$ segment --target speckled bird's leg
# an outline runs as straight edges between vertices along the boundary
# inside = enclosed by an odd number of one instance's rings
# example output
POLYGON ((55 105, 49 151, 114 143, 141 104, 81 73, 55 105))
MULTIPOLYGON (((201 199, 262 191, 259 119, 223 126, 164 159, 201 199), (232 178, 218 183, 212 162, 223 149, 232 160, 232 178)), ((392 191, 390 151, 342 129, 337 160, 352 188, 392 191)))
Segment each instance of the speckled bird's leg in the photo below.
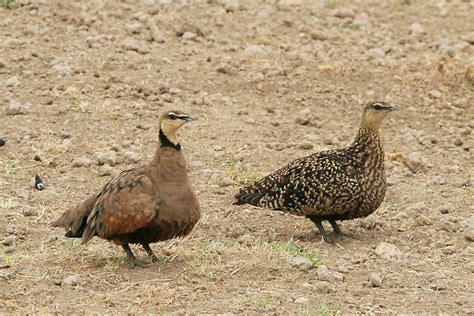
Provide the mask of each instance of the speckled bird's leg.
POLYGON ((151 248, 148 243, 143 243, 141 244, 147 253, 150 258, 152 262, 158 262, 159 260, 160 259, 156 256, 151 248))
POLYGON ((308 216, 308 218, 312 220, 315 224, 320 234, 321 235, 322 235, 324 241, 330 243, 334 243, 334 241, 332 237, 330 237, 324 228, 321 222, 321 220, 314 216, 308 216))
POLYGON ((129 263, 131 267, 139 266, 142 267, 146 265, 142 263, 137 261, 131 249, 128 244, 122 245, 122 247, 126 254, 126 258, 125 260, 129 263))
POLYGON ((328 220, 332 227, 335 234, 340 236, 341 235, 345 235, 341 230, 339 226, 338 225, 335 220, 328 220))

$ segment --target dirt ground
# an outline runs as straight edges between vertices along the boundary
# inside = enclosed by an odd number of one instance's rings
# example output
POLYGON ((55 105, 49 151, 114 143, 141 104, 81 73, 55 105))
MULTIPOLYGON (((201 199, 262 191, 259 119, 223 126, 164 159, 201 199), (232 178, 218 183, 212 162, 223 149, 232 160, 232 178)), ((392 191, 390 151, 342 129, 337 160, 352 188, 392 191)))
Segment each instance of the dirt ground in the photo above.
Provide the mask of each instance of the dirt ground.
MULTIPOLYGON (((473 128, 474 48, 474 1, 414 0, 383 1, 297 0, 149 0, 97 1, 22 0, 0 10, 0 137, 6 141, 0 152, 0 313, 54 312, 259 313, 318 315, 359 313, 474 314, 473 128), (202 207, 202 219, 188 238, 151 245, 165 261, 132 270, 123 260, 124 252, 112 243, 96 238, 86 245, 64 237, 64 232, 48 225, 65 210, 101 188, 112 175, 152 159, 158 140, 157 120, 160 113, 177 108, 200 118, 183 129, 180 135, 192 182, 202 207), (341 228, 354 236, 339 239, 336 245, 322 243, 312 223, 307 219, 256 208, 231 205, 233 195, 244 185, 299 157, 316 151, 344 146, 354 137, 363 104, 374 99, 398 103, 401 109, 386 120, 382 126, 389 186, 383 205, 368 219, 342 222, 341 228), (382 243, 392 244, 390 256, 378 255, 374 249, 382 243), (36 173, 45 181, 46 189, 38 192, 31 184, 36 173), (306 264, 297 267, 295 257, 306 259, 306 264)), ((134 251, 142 260, 147 260, 143 250, 135 246, 134 251)))

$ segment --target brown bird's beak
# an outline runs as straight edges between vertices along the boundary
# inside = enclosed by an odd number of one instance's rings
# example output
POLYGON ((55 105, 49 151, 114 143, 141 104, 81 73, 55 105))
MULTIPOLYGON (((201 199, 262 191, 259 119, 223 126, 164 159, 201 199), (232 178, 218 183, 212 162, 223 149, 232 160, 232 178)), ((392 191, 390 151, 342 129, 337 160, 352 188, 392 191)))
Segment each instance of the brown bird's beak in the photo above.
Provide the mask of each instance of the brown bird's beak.
POLYGON ((388 113, 389 112, 395 111, 399 109, 399 106, 395 104, 389 104, 386 109, 387 109, 388 113))
POLYGON ((188 115, 184 118, 183 119, 187 122, 194 121, 198 119, 198 118, 191 116, 188 115))

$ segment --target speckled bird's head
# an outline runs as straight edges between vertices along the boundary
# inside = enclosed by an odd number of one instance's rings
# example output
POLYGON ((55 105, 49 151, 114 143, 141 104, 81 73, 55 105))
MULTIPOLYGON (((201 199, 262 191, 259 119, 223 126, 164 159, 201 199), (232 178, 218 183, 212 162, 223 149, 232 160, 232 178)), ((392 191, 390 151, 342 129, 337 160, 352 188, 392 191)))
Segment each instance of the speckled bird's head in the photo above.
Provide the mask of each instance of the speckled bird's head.
POLYGON ((368 126, 374 128, 379 128, 380 124, 385 117, 387 113, 398 110, 399 109, 397 105, 388 103, 383 101, 372 101, 365 106, 364 111, 362 117, 363 123, 368 126))

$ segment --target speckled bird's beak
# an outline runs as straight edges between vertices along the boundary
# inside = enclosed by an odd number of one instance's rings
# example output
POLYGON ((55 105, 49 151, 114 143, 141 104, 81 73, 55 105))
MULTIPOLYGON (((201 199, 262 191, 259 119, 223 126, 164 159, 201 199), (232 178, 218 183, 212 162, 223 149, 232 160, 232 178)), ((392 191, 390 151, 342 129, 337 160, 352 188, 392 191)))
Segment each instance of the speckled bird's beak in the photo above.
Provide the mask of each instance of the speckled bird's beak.
POLYGON ((389 112, 398 110, 399 108, 399 106, 395 104, 389 104, 389 107, 388 105, 387 109, 389 112))

